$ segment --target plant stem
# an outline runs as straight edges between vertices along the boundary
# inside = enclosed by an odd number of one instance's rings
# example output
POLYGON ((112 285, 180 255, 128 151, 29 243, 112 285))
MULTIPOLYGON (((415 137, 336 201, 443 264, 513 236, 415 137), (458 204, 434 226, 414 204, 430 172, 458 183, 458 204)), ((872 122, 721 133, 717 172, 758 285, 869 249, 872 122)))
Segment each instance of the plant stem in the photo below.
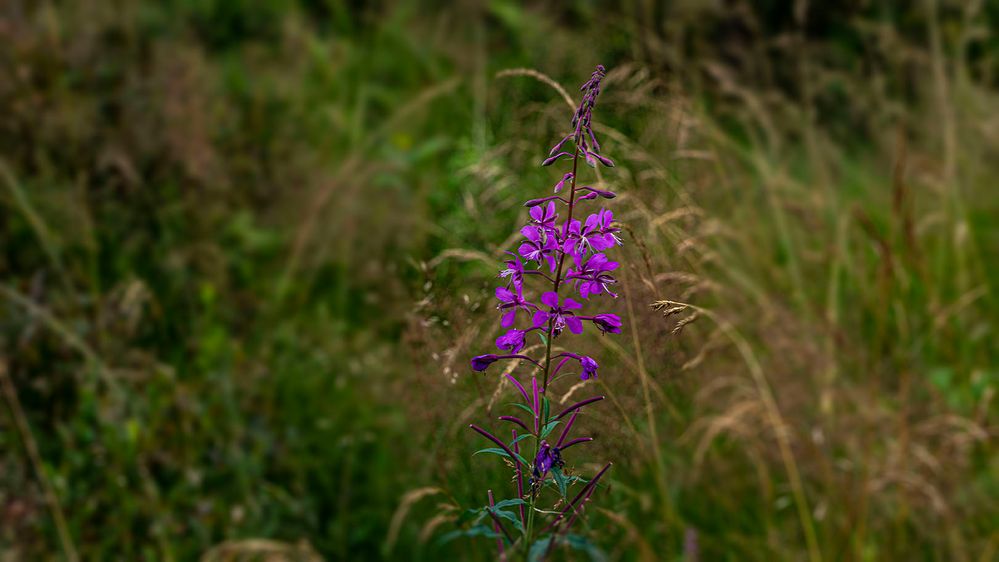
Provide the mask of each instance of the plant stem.
MULTIPOLYGON (((563 237, 568 233, 569 224, 571 223, 573 214, 577 180, 578 160, 580 151, 577 145, 574 151, 572 172, 572 176, 570 184, 570 195, 568 205, 567 218, 564 224, 563 231, 563 237)), ((554 325, 554 319, 550 317, 547 335, 546 356, 542 389, 542 393, 546 394, 550 369, 552 340, 554 325)), ((553 283, 553 292, 558 293, 562 279, 562 275, 565 259, 565 252, 560 250, 560 253, 553 283)))
MULTIPOLYGON (((574 151, 567 216, 563 232, 567 234, 572 218, 574 206, 577 179, 578 161, 580 153, 578 141, 576 137, 576 147, 574 151)), ((543 373, 542 395, 546 396, 551 368, 551 355, 554 325, 554 318, 550 318, 547 330, 545 358, 543 373)), ((529 505, 528 519, 525 536, 525 560, 528 558, 531 544, 535 511, 535 495, 532 489, 529 505)), ((553 291, 557 294, 561 283, 565 257, 565 252, 560 249, 560 253, 553 283, 553 291)), ((535 440, 535 452, 531 459, 536 459, 540 444, 540 434, 535 440)), ((545 427, 548 423, 548 416, 545 416, 539 427, 545 427)))

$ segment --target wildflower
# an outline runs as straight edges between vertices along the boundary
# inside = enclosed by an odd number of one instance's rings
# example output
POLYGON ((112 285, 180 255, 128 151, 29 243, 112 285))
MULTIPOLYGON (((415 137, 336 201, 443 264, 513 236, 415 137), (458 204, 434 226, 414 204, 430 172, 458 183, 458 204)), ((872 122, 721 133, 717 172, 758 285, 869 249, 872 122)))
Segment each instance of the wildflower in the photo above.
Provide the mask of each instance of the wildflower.
POLYGON ((622 323, 620 317, 614 314, 607 313, 602 313, 585 319, 591 320, 596 327, 603 333, 610 333, 614 334, 621 333, 621 329, 622 323))
POLYGON ((506 252, 514 258, 505 261, 506 267, 498 273, 499 278, 509 278, 511 283, 515 286, 522 287, 523 281, 523 276, 525 272, 524 266, 521 262, 519 257, 511 252, 506 252))
POLYGON ((537 307, 523 299, 522 293, 522 287, 515 284, 514 286, 515 292, 503 287, 497 287, 495 291, 496 298, 500 300, 500 304, 496 306, 498 310, 506 310, 502 318, 501 325, 504 327, 509 327, 513 325, 517 310, 524 310, 529 312, 537 307))
POLYGON ((483 355, 477 356, 471 360, 472 369, 478 372, 484 371, 493 363, 499 359, 499 356, 495 354, 487 354, 483 355))
POLYGON ((521 256, 530 261, 538 262, 539 266, 542 260, 546 260, 551 271, 554 272, 556 268, 556 261, 555 254, 558 249, 558 245, 555 237, 535 226, 529 225, 522 228, 521 232, 527 240, 517 249, 521 256))
MULTIPOLYGON (((592 166, 615 166, 613 161, 601 153, 601 147, 592 128, 592 115, 606 70, 599 64, 581 88, 582 98, 570 121, 571 131, 552 146, 541 166, 550 166, 564 159, 572 159, 572 171, 563 173, 553 188, 554 195, 528 200, 529 221, 520 231, 524 238, 498 275, 504 285, 495 290, 505 332, 494 340, 497 348, 506 354, 482 354, 471 359, 472 370, 483 372, 500 360, 526 361, 538 369, 526 386, 509 369, 504 373, 522 400, 518 406, 529 415, 501 415, 497 419, 519 426, 512 431, 513 440, 508 444, 474 423, 469 427, 498 446, 481 451, 505 456, 513 465, 516 497, 523 500, 519 507, 519 526, 524 544, 532 552, 537 543, 528 517, 546 513, 535 506, 550 473, 565 506, 547 526, 549 545, 553 545, 558 533, 566 532, 578 518, 610 463, 583 485, 573 498, 566 493, 569 486, 575 486, 578 479, 568 478, 558 470, 566 466, 561 453, 574 445, 592 441, 593 437, 570 437, 570 431, 584 408, 605 398, 599 395, 576 402, 552 416, 547 389, 565 366, 579 364, 581 380, 596 378, 600 367, 595 358, 566 350, 563 344, 553 356, 553 340, 566 330, 579 335, 588 320, 603 334, 621 333, 622 319, 613 313, 582 314, 582 305, 562 292, 578 292, 582 298, 607 293, 616 282, 611 273, 619 266, 603 253, 622 243, 611 210, 598 209, 584 218, 570 219, 583 202, 616 198, 615 192, 577 184, 580 158, 592 166), (523 353, 528 333, 538 330, 545 349, 537 360, 523 353), (542 290, 538 305, 524 297, 529 275, 549 284, 550 290, 542 290), (518 310, 527 312, 531 318, 529 327, 516 326, 518 310), (561 423, 559 438, 551 444, 546 438, 561 423), (532 444, 532 455, 521 456, 522 442, 532 444), (530 475, 530 489, 526 495, 523 480, 525 472, 530 475), (564 204, 566 219, 560 223, 559 206, 564 204), (570 257, 571 267, 563 269, 570 257)), ((499 505, 490 494, 487 508, 495 526, 510 543, 519 541, 506 532, 501 519, 514 520, 515 514, 491 510, 499 505)), ((498 543, 503 558, 503 541, 498 543)))
POLYGON ((552 449, 548 442, 542 439, 535 461, 534 468, 534 474, 536 478, 540 478, 550 470, 554 462, 554 456, 552 453, 552 449))
POLYGON ((516 354, 499 355, 495 354, 484 354, 472 358, 471 365, 473 370, 479 372, 485 371, 491 364, 499 360, 510 359, 521 359, 526 360, 538 366, 540 366, 536 361, 529 357, 524 355, 516 354))
POLYGON ((619 264, 609 260, 602 252, 590 256, 586 261, 581 263, 581 258, 573 257, 577 268, 568 272, 566 278, 574 280, 577 284, 581 298, 587 298, 591 295, 598 295, 605 292, 616 298, 618 296, 610 290, 609 286, 617 283, 616 279, 608 273, 617 268, 619 264))
POLYGON ((620 229, 612 226, 613 220, 613 212, 606 209, 602 209, 597 213, 589 216, 586 222, 586 226, 591 235, 592 239, 590 243, 595 251, 602 251, 610 248, 616 245, 621 245, 622 241, 617 235, 620 229))
POLYGON ((555 232, 555 222, 558 217, 556 210, 556 205, 554 201, 550 201, 547 206, 539 205, 531 208, 529 213, 532 219, 532 223, 546 232, 555 232))
POLYGON ((552 321, 552 335, 559 336, 567 325, 571 333, 578 334, 582 332, 582 320, 574 315, 571 311, 583 307, 576 301, 567 297, 560 302, 558 294, 554 292, 545 292, 541 298, 541 302, 551 308, 548 312, 540 309, 534 313, 533 320, 534 327, 539 328, 552 321))
POLYGON ((553 376, 559 372, 571 360, 578 361, 582 370, 580 377, 583 380, 587 380, 592 377, 596 377, 599 366, 595 360, 589 356, 585 356, 570 352, 563 352, 552 359, 563 358, 553 372, 553 376))
POLYGON ((513 329, 496 339, 496 345, 499 349, 507 351, 512 353, 516 353, 523 349, 525 343, 524 338, 525 333, 523 330, 513 329))

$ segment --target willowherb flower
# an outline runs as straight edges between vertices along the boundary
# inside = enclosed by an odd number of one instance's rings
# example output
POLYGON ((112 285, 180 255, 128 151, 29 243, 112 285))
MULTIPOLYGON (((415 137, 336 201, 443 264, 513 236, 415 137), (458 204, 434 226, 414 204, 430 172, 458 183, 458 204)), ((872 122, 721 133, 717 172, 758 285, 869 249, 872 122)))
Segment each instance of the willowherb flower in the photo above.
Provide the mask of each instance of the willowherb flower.
POLYGON ((592 116, 606 71, 599 65, 581 88, 582 99, 570 122, 570 131, 551 147, 541 166, 550 166, 564 160, 571 163, 572 169, 563 173, 552 189, 554 195, 527 200, 529 219, 520 231, 523 240, 498 275, 505 283, 495 291, 505 333, 495 340, 496 347, 507 354, 482 354, 471 359, 472 370, 482 373, 499 360, 519 362, 504 373, 522 400, 515 415, 501 415, 498 420, 515 425, 509 444, 474 423, 471 428, 497 446, 478 451, 502 456, 513 466, 516 497, 495 503, 490 491, 489 504, 480 511, 480 521, 488 514, 493 523, 467 532, 496 539, 502 558, 506 547, 521 548, 534 559, 543 558, 558 543, 574 543, 565 539, 610 464, 587 481, 573 475, 564 454, 571 447, 592 441, 592 437, 571 437, 571 431, 583 409, 605 398, 601 396, 587 397, 553 414, 548 396, 549 386, 561 378, 563 369, 576 370, 583 382, 598 376, 599 363, 592 357, 574 352, 563 340, 565 333, 582 334, 585 322, 590 322, 603 334, 620 334, 622 323, 618 315, 606 312, 584 314, 583 305, 573 298, 574 293, 594 305, 600 296, 617 297, 610 289, 617 282, 612 273, 619 265, 605 254, 622 243, 611 210, 596 209, 582 219, 579 206, 615 198, 615 192, 590 186, 578 186, 580 160, 592 165, 614 166, 613 161, 603 155, 592 126, 592 116), (545 353, 533 357, 523 352, 531 332, 538 332, 545 353), (535 518, 555 515, 539 534, 535 518), (528 322, 518 325, 518 311, 524 311, 528 322), (508 533, 506 526, 512 524, 520 535, 508 533), (517 512, 503 512, 504 507, 517 506, 517 512), (559 339, 558 353, 553 354, 554 340, 559 339), (570 487, 582 486, 572 497, 570 487), (539 507, 550 500, 549 510, 539 507), (535 295, 534 303, 524 294, 535 295), (529 279, 540 286, 531 288, 529 279), (524 486, 525 472, 530 481, 524 486))
POLYGON ((541 302, 549 307, 548 311, 540 309, 533 314, 533 324, 535 328, 541 328, 548 324, 552 325, 549 330, 553 336, 559 336, 567 325, 573 334, 583 333, 582 320, 574 315, 573 310, 581 309, 582 305, 568 297, 564 298, 560 304, 558 293, 552 291, 544 293, 541 297, 541 302))
POLYGON ((523 309, 529 313, 537 308, 534 304, 528 302, 523 298, 521 285, 514 284, 514 291, 504 287, 497 287, 495 291, 495 296, 501 302, 497 305, 497 309, 505 311, 501 321, 502 326, 507 327, 511 326, 515 321, 516 312, 523 309))
POLYGON ((621 319, 615 314, 604 313, 591 317, 584 318, 590 320, 604 333, 620 333, 622 324, 621 319))
POLYGON ((618 296, 608 288, 617 283, 616 279, 609 273, 618 267, 619 263, 611 261, 602 252, 585 258, 573 256, 576 267, 568 272, 566 276, 578 288, 580 296, 585 299, 592 295, 597 295, 605 292, 614 297, 618 296))

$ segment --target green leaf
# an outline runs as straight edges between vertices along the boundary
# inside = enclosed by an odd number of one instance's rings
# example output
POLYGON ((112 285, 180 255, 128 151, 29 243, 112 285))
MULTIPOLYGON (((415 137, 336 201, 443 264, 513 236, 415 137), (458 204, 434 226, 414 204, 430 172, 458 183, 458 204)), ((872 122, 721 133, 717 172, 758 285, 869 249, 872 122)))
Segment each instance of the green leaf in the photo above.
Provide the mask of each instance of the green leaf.
POLYGON ((560 420, 556 420, 550 422, 543 427, 541 434, 542 439, 548 436, 551 432, 560 422, 560 420))
MULTIPOLYGON (((479 450, 473 453, 473 456, 482 453, 494 454, 513 460, 513 458, 503 449, 493 447, 495 448, 487 448, 479 450)), ((527 466, 528 464, 524 458, 520 455, 515 453, 516 457, 523 465, 527 466)))
POLYGON ((547 336, 543 333, 539 331, 538 333, 539 337, 540 338, 543 345, 547 346, 548 344, 548 340, 547 336))
POLYGON ((485 508, 490 511, 498 517, 506 519, 512 523, 517 530, 523 533, 524 531, 523 527, 518 515, 511 512, 494 508, 489 508, 485 508))
POLYGON ((495 509, 502 509, 508 507, 520 505, 530 505, 522 499, 518 498, 512 498, 514 499, 509 499, 498 502, 492 507, 495 509))
POLYGON ((515 439, 516 440, 511 441, 510 446, 512 450, 513 445, 527 438, 533 438, 534 436, 535 435, 529 433, 525 433, 520 435, 515 439))
POLYGON ((542 408, 543 416, 542 418, 546 423, 549 418, 549 414, 550 404, 547 397, 542 397, 542 404, 543 404, 542 408))
POLYGON ((530 414, 531 416, 532 421, 535 415, 533 410, 528 406, 524 404, 516 403, 509 404, 520 408, 524 410, 530 414))
POLYGON ((568 479, 562 472, 561 468, 557 466, 553 466, 551 470, 553 477, 559 489, 559 493, 565 499, 567 486, 568 479))

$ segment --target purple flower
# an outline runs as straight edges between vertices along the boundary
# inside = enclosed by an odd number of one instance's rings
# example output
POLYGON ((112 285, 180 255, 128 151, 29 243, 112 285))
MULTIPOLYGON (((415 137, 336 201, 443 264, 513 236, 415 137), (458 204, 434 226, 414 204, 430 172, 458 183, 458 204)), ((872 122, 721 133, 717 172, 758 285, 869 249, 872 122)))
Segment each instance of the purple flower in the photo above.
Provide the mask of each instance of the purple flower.
POLYGON ((622 323, 620 317, 614 314, 608 313, 602 313, 589 318, 599 330, 604 333, 610 333, 614 334, 621 333, 621 329, 622 323))
POLYGON ((586 252, 589 245, 589 240, 590 232, 583 230, 581 221, 573 219, 568 226, 562 251, 576 258, 583 256, 586 252))
POLYGON ((585 356, 570 352, 563 352, 553 358, 563 358, 555 369, 554 373, 557 374, 567 362, 574 359, 579 362, 582 370, 580 376, 581 380, 587 380, 592 377, 596 377, 599 366, 595 360, 589 356, 585 356))
POLYGON ((491 364, 499 360, 515 360, 519 359, 528 361, 538 367, 540 367, 539 363, 533 359, 527 356, 518 354, 496 355, 497 354, 486 354, 478 356, 472 358, 471 365, 473 370, 479 372, 485 371, 491 364))
POLYGON ((521 244, 518 250, 521 256, 530 261, 536 261, 540 266, 541 260, 547 260, 550 269, 553 273, 556 268, 556 263, 555 254, 558 248, 558 243, 553 235, 542 230, 536 226, 529 225, 522 228, 521 232, 527 240, 521 244))
MULTIPOLYGON (((597 252, 605 250, 617 244, 622 244, 616 234, 620 229, 611 226, 613 221, 613 215, 611 211, 603 209, 589 216, 584 223, 574 220, 570 223, 562 250, 576 258, 580 258, 590 250, 597 252)), ((590 193, 591 198, 595 198, 596 194, 590 193)))
POLYGON ((546 207, 541 205, 532 207, 529 212, 533 224, 547 232, 555 232, 555 223, 558 217, 556 210, 556 205, 554 201, 550 201, 546 207))
POLYGON ((591 295, 598 295, 605 291, 614 297, 618 296, 610 290, 609 286, 617 283, 616 279, 608 273, 618 267, 619 263, 608 260, 604 254, 598 253, 589 257, 584 263, 580 264, 580 258, 574 258, 576 269, 568 272, 565 278, 577 281, 580 297, 587 298, 591 295))
POLYGON ((485 371, 490 365, 498 360, 500 356, 493 354, 486 354, 478 356, 472 358, 471 363, 472 368, 474 371, 481 372, 485 371))
POLYGON ((514 284, 514 292, 504 287, 497 287, 495 291, 496 298, 500 300, 500 304, 496 306, 498 310, 506 310, 502 318, 501 325, 504 327, 510 327, 514 323, 517 310, 521 309, 529 312, 538 307, 524 300, 521 291, 521 286, 514 284))
MULTIPOLYGON (((512 431, 513 441, 508 444, 474 423, 471 428, 497 446, 483 451, 498 454, 513 462, 515 497, 525 500, 520 504, 518 530, 525 532, 523 544, 532 545, 542 536, 530 533, 527 515, 552 513, 537 509, 540 492, 550 474, 565 466, 561 452, 575 445, 592 441, 592 437, 569 437, 583 408, 605 398, 599 395, 576 402, 554 415, 550 413, 550 383, 561 383, 563 369, 579 363, 581 380, 597 378, 600 367, 594 357, 571 352, 572 345, 553 347, 553 339, 568 332, 582 334, 584 321, 589 321, 602 333, 621 333, 622 321, 616 314, 583 315, 582 305, 568 295, 585 297, 608 293, 616 281, 611 273, 619 266, 603 253, 621 243, 611 210, 600 209, 586 217, 582 211, 584 201, 615 198, 614 192, 577 185, 580 159, 592 165, 614 166, 613 160, 601 154, 601 148, 592 126, 592 117, 606 69, 599 65, 581 88, 582 98, 572 117, 570 131, 553 146, 542 164, 547 167, 564 159, 571 160, 571 172, 564 171, 553 187, 554 194, 526 201, 530 218, 520 232, 524 236, 497 275, 503 280, 495 291, 504 331, 494 340, 499 352, 472 357, 471 368, 481 373, 500 360, 515 361, 502 370, 527 415, 499 415, 498 420, 518 426, 512 431), (534 358, 524 353, 528 333, 539 330, 544 348, 534 358), (537 369, 523 385, 513 373, 514 367, 537 369), (514 327, 521 309, 531 315, 530 327, 514 327), (521 450, 518 439, 533 436, 532 451, 521 450), (560 205, 565 205, 565 214, 571 219, 574 209, 579 220, 559 221, 560 205), (562 420, 559 438, 548 437, 557 420, 562 420), (524 488, 524 472, 530 475, 530 490, 524 488), (535 281, 547 287, 531 293, 535 281)), ((597 483, 610 467, 609 463, 583 486, 542 532, 557 537, 568 533, 596 489, 597 483)), ((517 523, 510 512, 494 512, 488 508, 498 506, 490 490, 487 511, 493 518, 493 531, 511 543, 515 542, 497 513, 517 523)), ((565 495, 566 481, 559 477, 556 482, 565 495)), ((504 540, 498 541, 500 558, 504 558, 504 540)))
POLYGON ((535 473, 540 472, 540 476, 546 474, 551 468, 554 462, 554 458, 551 451, 551 446, 544 440, 542 440, 535 462, 535 473))
POLYGON ((506 268, 500 271, 498 276, 502 278, 509 278, 513 285, 519 289, 522 288, 523 280, 525 269, 518 256, 517 256, 511 252, 506 252, 513 256, 513 259, 505 261, 506 268))
POLYGON ((525 342, 525 331, 514 329, 496 339, 496 345, 499 349, 507 351, 511 353, 516 353, 523 349, 525 342))
POLYGON ((532 485, 538 487, 553 466, 561 468, 565 466, 559 448, 551 446, 546 440, 542 440, 539 446, 538 452, 535 458, 533 472, 532 485))
POLYGON ((595 251, 602 251, 622 243, 617 234, 621 229, 612 226, 613 220, 613 215, 612 211, 605 209, 601 209, 598 213, 591 215, 587 218, 586 225, 589 229, 591 233, 591 239, 590 243, 595 251))
POLYGON ((554 336, 559 336, 567 325, 573 334, 578 334, 582 332, 582 320, 570 311, 583 307, 576 300, 566 297, 560 306, 558 294, 554 292, 545 292, 541 298, 541 302, 550 307, 550 312, 539 309, 534 313, 533 320, 534 327, 541 327, 552 320, 552 332, 554 336))

